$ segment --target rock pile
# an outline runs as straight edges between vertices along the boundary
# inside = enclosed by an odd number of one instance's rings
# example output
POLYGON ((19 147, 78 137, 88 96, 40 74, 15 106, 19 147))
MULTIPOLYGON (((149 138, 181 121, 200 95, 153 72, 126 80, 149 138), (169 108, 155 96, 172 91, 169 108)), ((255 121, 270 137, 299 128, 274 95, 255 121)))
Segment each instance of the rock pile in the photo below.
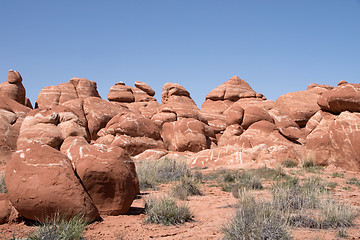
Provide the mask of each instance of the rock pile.
POLYGON ((199 110, 189 93, 183 86, 175 83, 167 83, 163 86, 161 104, 155 99, 155 91, 146 83, 137 81, 134 88, 120 81, 111 87, 106 101, 100 97, 95 82, 84 78, 72 78, 69 82, 43 88, 36 101, 34 110, 26 97, 20 74, 15 71, 9 71, 8 80, 0 85, 0 162, 6 166, 6 184, 9 194, 0 196, 0 202, 4 207, 0 217, 0 222, 7 221, 12 205, 23 216, 29 219, 40 220, 60 212, 69 217, 81 213, 91 222, 103 214, 113 215, 124 214, 129 210, 135 196, 140 193, 139 185, 133 160, 137 161, 167 157, 177 158, 184 157, 190 166, 205 167, 229 165, 244 167, 274 166, 289 158, 299 162, 311 157, 317 164, 327 165, 331 164, 349 170, 360 170, 360 85, 342 81, 335 87, 324 85, 310 84, 306 90, 284 94, 275 101, 268 100, 260 93, 255 92, 247 82, 235 76, 211 91, 199 110))

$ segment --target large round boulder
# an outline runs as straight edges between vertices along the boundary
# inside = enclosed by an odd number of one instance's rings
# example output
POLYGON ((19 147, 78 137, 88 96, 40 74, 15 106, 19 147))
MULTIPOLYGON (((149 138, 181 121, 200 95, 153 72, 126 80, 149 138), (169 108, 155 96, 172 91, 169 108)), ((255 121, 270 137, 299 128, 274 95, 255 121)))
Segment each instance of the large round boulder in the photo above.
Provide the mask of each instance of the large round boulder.
POLYGON ((7 165, 5 173, 5 181, 10 201, 19 213, 26 218, 42 222, 59 214, 67 218, 80 214, 84 216, 87 221, 91 221, 96 220, 99 216, 98 210, 93 203, 90 197, 83 187, 73 170, 72 165, 68 157, 59 151, 49 146, 33 141, 23 145, 22 148, 16 151, 7 165))

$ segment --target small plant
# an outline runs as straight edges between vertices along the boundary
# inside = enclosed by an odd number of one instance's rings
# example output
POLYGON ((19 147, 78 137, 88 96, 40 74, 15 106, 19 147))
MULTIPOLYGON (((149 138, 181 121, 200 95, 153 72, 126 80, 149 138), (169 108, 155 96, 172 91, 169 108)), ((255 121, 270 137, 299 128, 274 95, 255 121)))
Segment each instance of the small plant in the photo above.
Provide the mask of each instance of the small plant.
POLYGON ((182 200, 186 200, 188 196, 201 195, 202 195, 202 193, 199 188, 199 182, 194 179, 194 178, 190 176, 186 176, 181 179, 179 184, 177 184, 173 187, 171 191, 171 195, 182 200))
POLYGON ((268 202, 256 202, 255 199, 246 192, 244 192, 241 196, 236 214, 234 218, 230 220, 227 224, 223 226, 222 231, 224 235, 224 239, 230 240, 243 239, 247 240, 256 239, 291 239, 286 224, 286 218, 268 202))
POLYGON ((345 228, 340 228, 338 231, 336 236, 341 238, 345 238, 349 236, 348 235, 345 228))
POLYGON ((305 171, 312 173, 314 173, 319 170, 322 170, 323 168, 322 166, 318 165, 317 166, 313 159, 307 159, 303 161, 302 168, 306 170, 305 171))
POLYGON ((222 189, 223 191, 232 192, 233 196, 237 198, 239 197, 239 193, 244 189, 250 190, 251 189, 263 189, 263 187, 261 179, 256 176, 257 175, 251 174, 247 171, 243 171, 243 172, 227 173, 224 177, 225 184, 222 184, 222 189))
POLYGON ((360 187, 360 180, 359 180, 356 178, 351 178, 347 180, 346 183, 349 184, 354 185, 358 187, 360 187))
POLYGON ((258 178, 263 179, 270 179, 274 180, 283 179, 288 177, 284 170, 281 166, 279 166, 276 168, 269 168, 265 166, 261 168, 248 170, 248 173, 258 177, 258 178))
POLYGON ((315 162, 311 159, 308 159, 304 160, 304 161, 302 165, 303 168, 311 168, 316 166, 315 162))
POLYGON ((340 173, 336 172, 334 174, 333 172, 331 176, 334 178, 344 178, 344 173, 340 173))
POLYGON ((145 222, 152 223, 167 225, 172 225, 181 224, 188 221, 192 220, 192 214, 189 209, 186 205, 178 206, 175 200, 167 196, 158 199, 156 198, 149 198, 145 203, 145 211, 146 217, 145 222))
POLYGON ((5 177, 4 173, 1 173, 0 176, 0 193, 7 193, 7 191, 5 183, 5 177))
POLYGON ((164 183, 181 179, 185 175, 189 174, 190 170, 187 166, 185 161, 176 160, 172 159, 165 158, 160 160, 152 161, 142 162, 138 164, 136 168, 141 190, 152 188, 155 189, 159 183, 164 183))
POLYGON ((328 182, 327 187, 331 189, 333 189, 337 187, 339 185, 335 182, 328 182))
POLYGON ((297 167, 298 164, 295 160, 291 159, 288 159, 284 160, 281 164, 282 166, 288 168, 292 168, 297 167))
POLYGON ((82 235, 84 230, 87 225, 87 223, 83 217, 79 215, 74 217, 69 220, 67 220, 59 215, 57 215, 51 220, 46 221, 43 225, 39 227, 37 231, 29 234, 28 239, 31 240, 45 239, 58 240, 77 240, 84 239, 82 235))

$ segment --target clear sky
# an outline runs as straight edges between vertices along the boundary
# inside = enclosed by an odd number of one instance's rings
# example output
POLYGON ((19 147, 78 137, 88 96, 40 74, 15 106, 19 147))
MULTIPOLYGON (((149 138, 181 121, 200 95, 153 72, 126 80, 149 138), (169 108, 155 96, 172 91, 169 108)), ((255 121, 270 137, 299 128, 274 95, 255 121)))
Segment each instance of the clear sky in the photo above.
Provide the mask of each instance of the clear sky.
POLYGON ((356 83, 360 83, 360 0, 156 0, 106 0, 102 1, 80 0, 43 1, 35 0, 1 0, 0 5, 0 82, 6 81, 8 69, 18 70, 22 75, 27 94, 33 104, 42 87, 68 82, 72 77, 84 77, 97 82, 100 95, 105 99, 111 86, 120 80, 133 87, 136 80, 148 83, 157 93, 156 97, 161 103, 161 88, 167 82, 176 82, 185 87, 200 107, 207 93, 229 79, 234 74, 245 80, 258 92, 263 93, 268 99, 275 100, 284 93, 303 90, 311 83, 336 85, 341 79, 356 83))

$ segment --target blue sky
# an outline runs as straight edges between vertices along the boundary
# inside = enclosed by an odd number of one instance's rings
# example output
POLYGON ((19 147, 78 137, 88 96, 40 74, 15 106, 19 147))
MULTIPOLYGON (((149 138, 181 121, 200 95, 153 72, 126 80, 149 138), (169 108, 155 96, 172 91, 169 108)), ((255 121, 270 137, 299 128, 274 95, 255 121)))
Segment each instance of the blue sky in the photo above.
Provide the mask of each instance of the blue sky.
POLYGON ((161 103, 161 88, 167 82, 176 82, 185 87, 200 107, 207 93, 229 79, 234 74, 245 80, 258 92, 262 93, 269 99, 274 100, 284 93, 305 90, 308 84, 313 83, 336 85, 340 80, 360 83, 360 0, 354 0, 195 0, 148 0, 106 1, 74 0, 70 1, 2 0, 0 4, 0 82, 6 81, 8 69, 18 70, 23 75, 23 83, 27 91, 27 96, 34 102, 43 87, 66 82, 73 77, 84 77, 97 82, 100 95, 105 99, 111 86, 120 80, 133 87, 135 81, 147 82, 157 93, 156 97, 161 103))

